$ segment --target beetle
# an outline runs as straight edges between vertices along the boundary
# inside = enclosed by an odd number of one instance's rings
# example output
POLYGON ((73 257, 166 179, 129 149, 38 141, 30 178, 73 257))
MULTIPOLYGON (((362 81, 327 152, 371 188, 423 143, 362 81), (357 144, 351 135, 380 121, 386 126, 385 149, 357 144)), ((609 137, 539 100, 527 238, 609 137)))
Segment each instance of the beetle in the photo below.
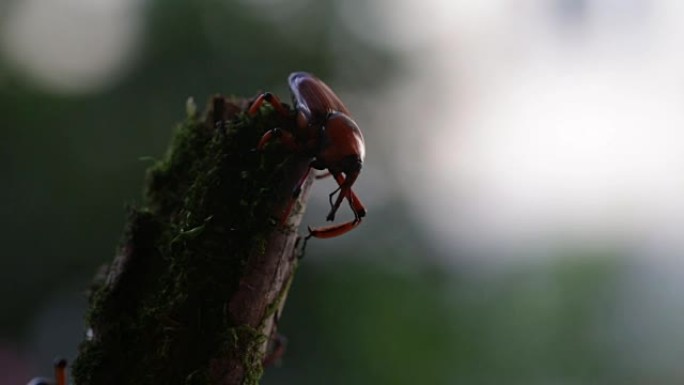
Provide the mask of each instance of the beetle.
POLYGON ((310 73, 302 72, 294 72, 287 77, 294 107, 293 112, 283 104, 278 97, 268 92, 258 95, 248 110, 248 115, 255 116, 262 105, 268 102, 284 119, 294 119, 293 129, 273 128, 265 133, 257 145, 257 150, 263 150, 267 143, 276 137, 288 150, 309 156, 312 160, 307 171, 298 182, 293 191, 292 197, 281 219, 282 224, 286 221, 298 196, 312 169, 328 171, 340 186, 329 195, 331 209, 326 218, 332 222, 343 200, 347 199, 354 214, 354 219, 345 223, 315 228, 308 227, 309 237, 324 238, 332 238, 346 233, 357 227, 366 213, 366 209, 352 188, 360 173, 365 155, 365 145, 363 135, 357 124, 351 117, 348 109, 328 85, 310 73), (333 201, 333 197, 337 193, 337 198, 333 201))
POLYGON ((34 378, 27 383, 27 385, 67 385, 67 375, 66 371, 67 365, 67 360, 59 358, 54 361, 54 379, 47 379, 42 377, 38 377, 34 378))

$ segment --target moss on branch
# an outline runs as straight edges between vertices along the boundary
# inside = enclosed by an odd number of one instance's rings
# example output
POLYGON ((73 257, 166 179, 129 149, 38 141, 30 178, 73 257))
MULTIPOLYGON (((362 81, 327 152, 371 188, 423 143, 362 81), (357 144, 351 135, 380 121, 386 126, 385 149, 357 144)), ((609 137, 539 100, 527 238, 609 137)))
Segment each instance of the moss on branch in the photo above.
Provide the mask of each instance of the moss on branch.
POLYGON ((253 149, 266 129, 290 125, 267 108, 254 119, 245 115, 245 100, 228 100, 218 96, 213 98, 204 116, 199 118, 190 104, 186 120, 178 127, 166 156, 149 169, 143 206, 130 210, 128 224, 117 256, 92 292, 87 320, 91 336, 83 343, 73 369, 77 385, 131 384, 257 384, 262 372, 262 362, 269 340, 273 335, 296 264, 296 234, 310 183, 306 184, 295 213, 287 226, 278 226, 276 219, 290 198, 292 189, 307 169, 309 160, 274 148, 261 154, 253 149))

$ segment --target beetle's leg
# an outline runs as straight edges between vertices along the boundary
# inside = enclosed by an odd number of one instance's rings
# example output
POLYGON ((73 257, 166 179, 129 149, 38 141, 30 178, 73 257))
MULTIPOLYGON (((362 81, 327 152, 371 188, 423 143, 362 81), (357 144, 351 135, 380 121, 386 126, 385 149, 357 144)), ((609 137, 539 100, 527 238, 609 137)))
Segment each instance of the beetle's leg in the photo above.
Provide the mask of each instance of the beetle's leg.
POLYGON ((341 189, 341 187, 338 187, 338 188, 332 191, 329 195, 329 203, 331 207, 334 207, 333 198, 341 189))
POLYGON ((288 131, 283 130, 279 128, 275 128, 266 132, 262 137, 257 145, 257 150, 262 151, 268 142, 269 142, 274 138, 279 138, 282 143, 291 151, 299 151, 300 147, 295 140, 293 134, 288 131))
POLYGON ((54 364, 55 376, 55 381, 56 385, 66 385, 67 383, 66 376, 67 378, 66 370, 67 362, 64 358, 55 360, 54 364))
MULTIPOLYGON (((358 218, 366 216, 366 209, 359 198, 350 187, 348 195, 348 199, 353 211, 358 218)), ((340 187, 344 184, 345 178, 340 174, 334 175, 337 182, 340 187)))
MULTIPOLYGON (((342 181, 339 186, 340 191, 338 196, 329 213, 326 219, 330 221, 334 220, 336 212, 344 199, 347 198, 349 199, 353 209, 356 217, 362 216, 361 213, 357 213, 354 204, 355 199, 351 197, 350 193, 351 191, 351 187, 355 182, 359 174, 359 172, 348 173, 346 178, 337 179, 342 176, 333 172, 333 176, 334 176, 338 182, 342 181)), ((365 216, 365 207, 362 211, 365 216)), ((363 208, 362 204, 359 208, 363 208)), ((358 201, 358 198, 355 200, 358 201)))
POLYGON ((307 239, 311 237, 320 238, 330 238, 342 235, 350 231, 356 227, 361 223, 361 218, 355 218, 354 220, 341 224, 335 225, 316 228, 308 227, 309 233, 307 239))
MULTIPOLYGON (((364 217, 366 214, 366 210, 364 206, 361 201, 351 188, 351 186, 349 186, 347 198, 354 213, 356 217, 364 217)), ((343 194, 341 192, 338 198, 338 202, 333 204, 333 197, 337 192, 341 190, 345 180, 344 176, 338 173, 339 174, 333 174, 339 186, 338 188, 329 194, 329 198, 330 204, 332 208, 331 211, 334 220, 334 212, 338 209, 342 199, 344 199, 339 197, 343 194)))
POLYGON ((308 167, 306 172, 304 173, 295 186, 292 192, 292 196, 288 204, 281 217, 280 222, 281 225, 284 225, 289 217, 292 210, 297 199, 301 193, 302 187, 308 178, 311 171, 311 167, 308 167))
POLYGON ((310 173, 312 169, 310 166, 305 173, 300 179, 293 190, 293 194, 292 199, 297 199, 301 193, 302 187, 308 178, 310 173))
POLYGON ((342 235, 354 229, 361 223, 362 219, 366 214, 366 209, 351 188, 359 173, 351 173, 347 178, 338 173, 333 173, 334 177, 340 186, 338 190, 340 191, 337 199, 333 206, 327 219, 332 220, 343 199, 347 198, 354 213, 355 218, 348 222, 336 225, 314 228, 309 227, 309 234, 306 239, 311 237, 322 238, 330 238, 342 235))
POLYGON ((282 104, 278 97, 274 95, 269 92, 266 92, 259 95, 252 104, 248 110, 248 114, 253 117, 257 112, 264 102, 268 102, 282 117, 286 118, 290 117, 290 113, 288 109, 282 104))

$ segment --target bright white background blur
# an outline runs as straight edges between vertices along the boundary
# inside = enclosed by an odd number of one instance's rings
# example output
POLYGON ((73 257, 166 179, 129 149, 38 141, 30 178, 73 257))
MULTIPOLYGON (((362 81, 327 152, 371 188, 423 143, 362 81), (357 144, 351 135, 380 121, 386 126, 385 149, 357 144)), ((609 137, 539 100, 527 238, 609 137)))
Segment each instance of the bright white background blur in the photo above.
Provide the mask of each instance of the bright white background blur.
MULTIPOLYGON (((359 185, 379 202, 390 187, 397 182, 428 231, 445 250, 456 248, 489 256, 508 254, 540 254, 530 250, 587 242, 603 246, 626 246, 638 255, 668 255, 684 251, 684 162, 684 52, 678 44, 684 39, 684 4, 675 0, 608 0, 374 1, 338 2, 340 26, 373 44, 400 51, 408 63, 404 74, 378 95, 349 95, 350 104, 367 126, 371 159, 374 150, 391 156, 399 172, 393 178, 377 175, 359 185)), ((140 49, 142 1, 27 0, 10 6, 2 30, 2 50, 30 79, 59 92, 93 92, 108 86, 125 73, 140 49)), ((285 23, 308 2, 259 1, 251 4, 285 23)), ((345 73, 344 59, 349 52, 340 52, 340 79, 355 75, 345 73)))
POLYGON ((622 1, 521 0, 477 2, 465 1, 407 2, 395 9, 392 1, 376 12, 388 22, 373 25, 373 37, 380 43, 396 37, 394 44, 404 49, 412 64, 410 73, 383 97, 374 123, 387 125, 383 140, 393 143, 395 160, 408 175, 399 179, 416 212, 445 247, 485 250, 489 256, 505 254, 542 248, 590 242, 600 246, 624 246, 645 257, 684 252, 684 146, 684 53, 679 45, 684 37, 684 4, 677 1, 638 0, 622 1))

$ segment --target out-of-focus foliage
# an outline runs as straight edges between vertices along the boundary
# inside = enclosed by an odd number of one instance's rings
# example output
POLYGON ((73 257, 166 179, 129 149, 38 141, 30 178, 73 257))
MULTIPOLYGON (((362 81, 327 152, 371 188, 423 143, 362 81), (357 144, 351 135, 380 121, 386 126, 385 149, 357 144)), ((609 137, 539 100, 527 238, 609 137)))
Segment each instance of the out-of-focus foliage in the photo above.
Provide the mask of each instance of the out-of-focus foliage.
POLYGON ((602 330, 606 326, 616 298, 613 289, 619 274, 612 263, 578 255, 544 267, 526 266, 512 272, 490 271, 474 276, 444 272, 433 266, 424 266, 399 262, 389 270, 386 265, 394 255, 377 255, 375 260, 337 259, 333 262, 304 266, 300 268, 280 329, 289 339, 289 347, 282 368, 267 371, 266 384, 292 383, 317 384, 323 378, 329 384, 411 384, 420 383, 443 384, 553 383, 560 378, 571 383, 611 382, 617 372, 602 330))

